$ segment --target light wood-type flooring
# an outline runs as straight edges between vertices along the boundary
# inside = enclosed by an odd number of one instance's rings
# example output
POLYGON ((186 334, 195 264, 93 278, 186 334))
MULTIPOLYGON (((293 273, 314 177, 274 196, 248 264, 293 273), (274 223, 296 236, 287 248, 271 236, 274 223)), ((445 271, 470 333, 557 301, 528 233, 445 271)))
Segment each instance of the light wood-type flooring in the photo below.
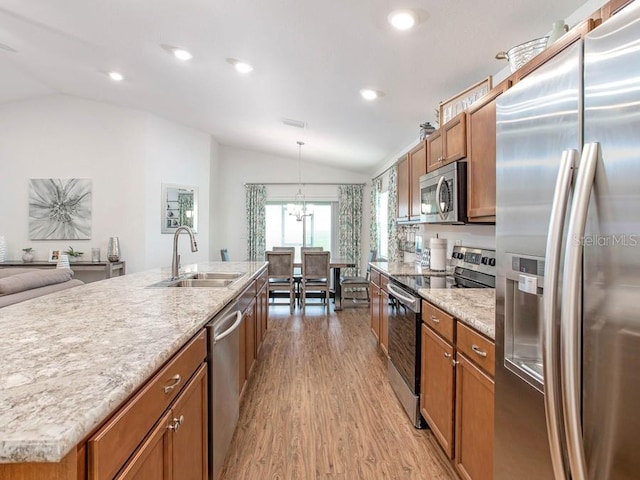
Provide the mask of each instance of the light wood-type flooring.
POLYGON ((288 307, 270 306, 269 330, 242 399, 239 422, 222 474, 223 480, 312 479, 458 479, 429 430, 415 430, 390 387, 386 375, 386 359, 376 346, 375 339, 369 329, 368 308, 350 308, 324 316, 321 306, 308 306, 304 318, 298 311, 290 317, 288 307))

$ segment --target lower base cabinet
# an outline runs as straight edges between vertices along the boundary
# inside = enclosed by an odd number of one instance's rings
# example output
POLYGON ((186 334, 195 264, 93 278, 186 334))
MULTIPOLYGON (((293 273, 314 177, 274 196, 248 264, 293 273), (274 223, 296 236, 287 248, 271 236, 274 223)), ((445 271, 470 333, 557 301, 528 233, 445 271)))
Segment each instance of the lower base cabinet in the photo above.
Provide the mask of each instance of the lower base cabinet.
POLYGON ((115 478, 119 480, 133 480, 156 479, 161 480, 200 479, 205 480, 207 476, 207 408, 207 366, 203 364, 176 400, 173 406, 161 419, 127 464, 115 478))
POLYGON ((491 480, 493 476, 494 408, 494 381, 462 354, 457 354, 456 388, 456 423, 455 466, 463 479, 484 480, 491 480))

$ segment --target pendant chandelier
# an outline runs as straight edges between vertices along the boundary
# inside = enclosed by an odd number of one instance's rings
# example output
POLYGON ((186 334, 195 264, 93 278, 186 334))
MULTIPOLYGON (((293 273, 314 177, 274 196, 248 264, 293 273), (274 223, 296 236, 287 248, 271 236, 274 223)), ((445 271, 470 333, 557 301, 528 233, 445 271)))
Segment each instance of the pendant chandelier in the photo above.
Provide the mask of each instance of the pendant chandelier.
POLYGON ((312 205, 307 205, 306 203, 305 196, 302 191, 301 172, 301 149, 304 144, 302 141, 297 141, 299 153, 298 164, 298 190, 295 196, 294 203, 287 204, 287 210, 288 214, 295 217, 297 221, 302 221, 304 217, 312 215, 312 205))

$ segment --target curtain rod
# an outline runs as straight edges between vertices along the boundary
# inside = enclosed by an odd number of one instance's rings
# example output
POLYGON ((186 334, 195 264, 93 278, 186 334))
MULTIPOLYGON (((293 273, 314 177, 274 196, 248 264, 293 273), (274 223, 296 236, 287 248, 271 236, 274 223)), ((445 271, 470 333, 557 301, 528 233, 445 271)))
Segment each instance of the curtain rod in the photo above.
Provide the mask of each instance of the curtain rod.
POLYGON ((355 185, 367 186, 367 183, 349 183, 339 182, 341 183, 335 182, 334 183, 328 182, 301 182, 303 183, 295 182, 248 182, 243 184, 244 186, 253 185, 300 185, 304 186, 309 185, 355 185))

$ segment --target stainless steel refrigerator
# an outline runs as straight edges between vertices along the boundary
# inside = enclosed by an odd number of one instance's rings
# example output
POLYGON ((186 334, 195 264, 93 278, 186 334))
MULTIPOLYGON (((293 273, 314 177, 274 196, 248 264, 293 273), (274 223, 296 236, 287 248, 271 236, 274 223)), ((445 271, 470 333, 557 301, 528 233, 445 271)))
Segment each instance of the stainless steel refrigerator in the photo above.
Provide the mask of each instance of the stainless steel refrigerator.
POLYGON ((496 254, 498 265, 496 287, 495 480, 533 479, 618 480, 640 479, 640 2, 635 2, 522 80, 497 99, 497 179, 496 254))

